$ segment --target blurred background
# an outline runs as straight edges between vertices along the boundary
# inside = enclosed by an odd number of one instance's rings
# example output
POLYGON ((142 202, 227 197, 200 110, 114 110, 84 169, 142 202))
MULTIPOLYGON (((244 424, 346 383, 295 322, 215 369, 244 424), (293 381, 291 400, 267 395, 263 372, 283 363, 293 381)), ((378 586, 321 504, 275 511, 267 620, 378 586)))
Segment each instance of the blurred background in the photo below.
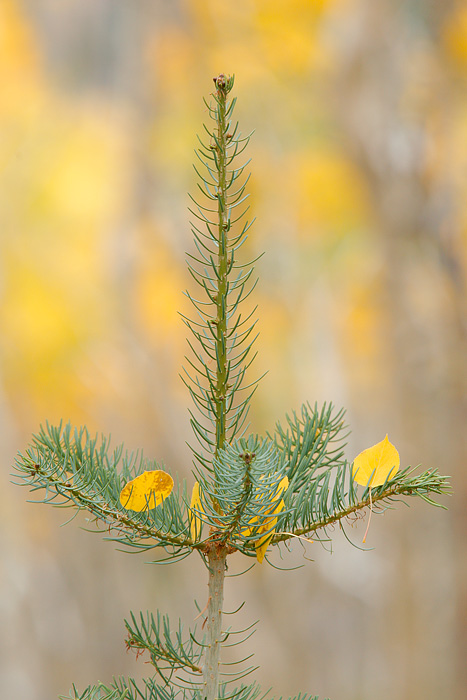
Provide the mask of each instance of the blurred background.
MULTIPOLYGON (((362 553, 336 534, 332 555, 315 544, 275 564, 304 568, 283 572, 264 565, 228 582, 226 610, 246 600, 237 625, 260 619, 259 629, 248 645, 260 667, 255 678, 285 697, 303 691, 337 700, 465 700, 467 690, 466 256, 467 242, 467 7, 458 0, 47 0, 2 0, 0 7, 0 447, 1 451, 0 568, 0 696, 44 700, 119 674, 146 675, 151 668, 125 651, 123 618, 131 610, 161 609, 191 625, 196 613, 193 597, 204 606, 207 595, 205 569, 195 555, 176 567, 157 567, 115 551, 112 545, 65 522, 70 513, 27 503, 28 494, 10 483, 11 465, 41 421, 71 420, 161 460, 190 479, 188 395, 178 375, 187 347, 178 311, 187 308, 181 291, 191 284, 185 268, 185 251, 191 249, 187 191, 195 192, 193 150, 207 114, 201 98, 213 91, 212 77, 220 72, 236 73, 237 115, 244 133, 256 129, 251 145, 251 207, 256 219, 246 254, 266 253, 257 266, 260 333, 255 373, 269 370, 252 402, 252 431, 264 432, 305 400, 345 405, 352 432, 346 450, 348 459, 388 434, 405 464, 435 466, 452 477, 454 492, 446 512, 417 502, 373 520, 367 543, 375 550, 362 553)), ((350 533, 360 545, 364 523, 350 533)), ((232 571, 241 571, 242 561, 233 559, 232 571)))

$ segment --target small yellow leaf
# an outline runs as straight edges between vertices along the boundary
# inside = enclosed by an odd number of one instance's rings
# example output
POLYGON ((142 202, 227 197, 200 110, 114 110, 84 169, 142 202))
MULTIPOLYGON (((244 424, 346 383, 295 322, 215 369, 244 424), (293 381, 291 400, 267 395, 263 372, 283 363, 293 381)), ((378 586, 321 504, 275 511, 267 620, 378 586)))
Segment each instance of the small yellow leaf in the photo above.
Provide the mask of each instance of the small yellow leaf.
POLYGON ((352 474, 355 481, 359 484, 363 486, 375 487, 384 484, 387 478, 391 478, 398 472, 400 465, 400 456, 395 446, 391 443, 386 435, 385 439, 371 447, 364 450, 354 459, 352 470, 352 474))
POLYGON ((289 483, 288 477, 284 476, 282 480, 279 483, 278 488, 276 493, 276 497, 277 497, 283 493, 288 487, 289 483))
POLYGON ((172 477, 162 470, 153 470, 151 471, 146 471, 134 479, 128 482, 123 488, 120 494, 120 501, 123 507, 129 510, 140 512, 148 509, 152 509, 161 504, 165 498, 169 496, 173 488, 174 483, 172 477))
MULTIPOLYGON (((268 534, 261 538, 255 543, 256 555, 259 563, 262 563, 264 559, 266 551, 272 538, 273 538, 278 519, 277 517, 273 517, 267 519, 260 527, 258 532, 267 532, 268 534)), ((288 487, 289 481, 286 475, 279 483, 276 494, 276 498, 280 496, 288 487)), ((276 516, 281 512, 285 506, 284 500, 282 498, 278 505, 272 510, 271 515, 276 516)))
POLYGON ((263 562, 268 546, 272 537, 272 533, 264 538, 263 538, 256 543, 256 556, 259 563, 263 562))
MULTIPOLYGON (((274 534, 277 523, 277 517, 273 518, 270 518, 264 525, 259 528, 259 532, 264 532, 269 530, 273 528, 270 532, 255 543, 256 555, 259 563, 263 562, 266 551, 272 538, 274 534)), ((282 505, 285 502, 281 501, 282 505)))
POLYGON ((189 513, 190 527, 191 539, 196 540, 201 532, 202 526, 202 520, 196 512, 203 511, 200 496, 200 487, 199 482, 196 481, 193 487, 189 513))

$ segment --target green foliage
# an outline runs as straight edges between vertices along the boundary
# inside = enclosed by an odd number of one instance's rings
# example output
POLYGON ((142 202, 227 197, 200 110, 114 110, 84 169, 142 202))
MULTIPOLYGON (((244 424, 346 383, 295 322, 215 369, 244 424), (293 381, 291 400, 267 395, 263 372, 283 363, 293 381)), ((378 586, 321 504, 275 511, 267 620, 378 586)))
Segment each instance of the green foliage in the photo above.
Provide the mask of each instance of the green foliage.
MULTIPOLYGON (((233 551, 238 550, 248 556, 255 556, 255 542, 264 535, 254 524, 263 522, 274 502, 278 482, 286 475, 290 481, 284 498, 286 507, 278 516, 277 531, 283 533, 274 535, 271 545, 310 534, 328 541, 327 528, 338 521, 343 531, 354 515, 370 505, 369 488, 359 496, 343 451, 347 429, 343 420, 343 411, 334 412, 333 407, 324 405, 321 409, 303 405, 300 416, 287 417, 287 429, 277 425, 274 440, 253 435, 233 441, 214 456, 211 470, 195 469, 201 488, 202 512, 196 513, 204 523, 207 536, 210 528, 219 529, 221 540, 233 551)), ((162 507, 139 512, 127 510, 121 505, 119 496, 123 485, 145 470, 166 468, 138 453, 126 453, 122 445, 112 449, 109 439, 92 437, 85 428, 73 430, 70 425, 54 427, 47 424, 33 437, 31 447, 16 459, 16 476, 35 493, 42 491, 46 494, 38 501, 58 507, 74 509, 74 517, 81 509, 91 514, 90 528, 129 551, 148 551, 162 546, 170 562, 189 555, 194 550, 203 553, 207 539, 192 540, 191 536, 186 482, 178 483, 162 507)), ((373 489, 372 502, 378 511, 405 497, 418 496, 436 506, 429 494, 443 494, 449 491, 447 480, 434 469, 413 477, 411 468, 405 468, 382 486, 373 489)))
POLYGON ((205 101, 213 127, 203 126, 206 133, 204 140, 198 137, 200 146, 196 153, 202 169, 194 168, 200 180, 198 187, 203 204, 191 197, 195 208, 188 209, 197 221, 191 223, 196 252, 188 255, 188 268, 203 298, 199 299, 186 292, 194 308, 194 318, 183 318, 195 341, 189 342, 193 357, 188 357, 183 379, 187 386, 198 412, 191 414, 191 423, 200 447, 192 450, 202 467, 208 467, 214 453, 242 432, 245 426, 251 397, 257 387, 257 381, 246 383, 246 371, 255 358, 252 348, 256 337, 254 316, 256 308, 242 316, 240 308, 256 285, 252 263, 240 263, 237 258, 240 249, 247 239, 247 233, 253 222, 246 220, 240 226, 234 227, 244 220, 249 208, 245 203, 249 195, 244 193, 250 176, 244 174, 249 161, 237 163, 249 142, 250 136, 242 137, 237 124, 232 121, 236 98, 229 102, 226 97, 234 85, 234 79, 218 76, 213 105, 205 101))
POLYGON ((219 539, 229 548, 240 551, 249 556, 256 556, 252 544, 265 534, 260 533, 255 525, 265 521, 272 505, 277 500, 276 495, 278 484, 285 473, 285 463, 283 457, 275 445, 270 440, 251 435, 246 439, 236 440, 219 451, 213 461, 213 472, 197 472, 201 489, 202 509, 201 517, 208 526, 219 530, 219 539))
MULTIPOLYGON (((351 465, 344 457, 345 438, 348 433, 344 421, 344 410, 335 413, 332 405, 325 404, 320 411, 316 405, 312 410, 309 404, 302 406, 300 418, 295 412, 288 418, 286 430, 278 423, 276 427, 275 442, 287 466, 286 473, 289 479, 289 487, 285 496, 286 508, 280 519, 279 527, 289 532, 274 537, 271 543, 284 542, 291 537, 317 535, 318 540, 322 534, 327 542, 329 538, 327 529, 338 522, 345 535, 345 524, 352 525, 355 514, 370 506, 370 491, 367 487, 360 498, 350 469, 351 465)), ((428 493, 441 495, 449 492, 448 478, 441 475, 434 469, 417 476, 411 476, 414 470, 408 467, 389 479, 381 486, 372 489, 371 502, 378 512, 382 512, 393 502, 411 496, 417 496, 433 505, 440 505, 428 497, 428 493)))
POLYGON ((138 654, 148 650, 152 665, 165 683, 173 682, 176 686, 181 682, 185 686, 190 680, 182 681, 179 675, 173 678, 174 673, 184 671, 189 674, 202 674, 201 666, 203 653, 203 642, 196 642, 196 629, 192 632, 187 640, 183 640, 183 628, 180 620, 176 632, 172 632, 170 621, 167 615, 162 616, 158 611, 156 618, 149 612, 144 616, 141 612, 138 620, 131 612, 131 622, 124 621, 128 632, 127 648, 135 650, 138 654))
POLYGON ((141 453, 125 453, 122 444, 112 450, 109 439, 92 437, 85 428, 73 430, 70 425, 54 427, 47 424, 37 435, 33 436, 32 443, 24 455, 19 455, 16 461, 16 472, 22 483, 28 486, 34 494, 41 490, 46 493, 40 501, 61 508, 73 508, 76 515, 81 509, 91 513, 94 531, 106 533, 106 538, 117 542, 126 549, 147 551, 161 546, 173 560, 185 555, 198 546, 194 544, 189 536, 188 512, 185 483, 176 485, 175 490, 165 502, 164 507, 138 512, 126 510, 120 503, 120 492, 124 484, 145 470, 162 468, 155 462, 147 460, 141 453))
POLYGON ((184 692, 170 686, 159 686, 155 678, 144 679, 144 687, 139 686, 133 679, 117 678, 109 686, 102 683, 93 686, 89 686, 81 693, 73 686, 68 696, 60 696, 60 700, 184 700, 189 697, 184 692))
MULTIPOLYGON (((246 436, 248 409, 258 382, 247 379, 247 371, 254 359, 255 311, 242 306, 254 287, 253 264, 239 261, 238 256, 252 222, 245 221, 246 162, 237 162, 250 140, 242 137, 232 119, 235 100, 227 100, 234 80, 221 74, 214 81, 213 102, 206 103, 212 124, 196 154, 204 170, 197 170, 202 203, 194 201, 192 229, 196 251, 189 254, 188 266, 201 298, 186 292, 194 308, 194 318, 183 318, 191 334, 189 341, 191 351, 183 377, 195 405, 190 420, 199 445, 192 447, 197 481, 190 503, 185 482, 177 483, 157 507, 152 507, 145 491, 139 495, 142 512, 130 511, 129 496, 121 502, 121 490, 126 486, 130 494, 136 486, 128 483, 144 472, 166 469, 138 454, 127 454, 122 446, 112 449, 108 439, 91 437, 86 429, 74 430, 68 425, 42 427, 27 450, 16 460, 16 477, 38 497, 38 502, 89 513, 92 529, 130 552, 163 548, 160 561, 176 561, 196 551, 202 556, 209 574, 209 596, 206 608, 200 611, 203 635, 199 640, 196 629, 184 636, 181 621, 174 630, 167 616, 139 613, 126 622, 128 648, 148 655, 156 675, 139 685, 132 679, 114 679, 110 685, 90 686, 80 695, 74 686, 68 698, 83 700, 183 700, 190 698, 253 700, 266 697, 255 683, 233 687, 255 667, 245 665, 252 655, 233 663, 234 671, 220 661, 220 647, 242 643, 251 636, 253 626, 237 631, 221 629, 224 579, 227 557, 236 551, 262 562, 268 547, 313 538, 329 541, 332 526, 338 524, 343 531, 368 507, 378 513, 413 495, 435 505, 432 496, 448 493, 448 481, 434 469, 415 476, 409 467, 397 472, 376 488, 364 488, 360 496, 344 451, 347 432, 343 413, 326 404, 321 408, 307 404, 286 418, 285 427, 278 423, 274 434, 246 436)), ((308 695, 298 695, 295 700, 318 700, 308 695)))
MULTIPOLYGON (((144 680, 144 688, 138 687, 133 679, 118 678, 109 686, 100 683, 96 686, 89 686, 81 695, 74 686, 68 696, 60 696, 60 700, 202 700, 202 696, 197 692, 192 693, 188 691, 167 686, 158 685, 154 678, 144 680)), ((232 698, 239 700, 269 700, 268 694, 262 694, 261 689, 257 684, 242 685, 231 690, 226 693, 226 686, 221 686, 218 700, 228 700, 232 698)), ((303 693, 296 695, 286 700, 319 700, 318 696, 313 696, 303 693)), ((284 700, 281 695, 277 700, 284 700)))

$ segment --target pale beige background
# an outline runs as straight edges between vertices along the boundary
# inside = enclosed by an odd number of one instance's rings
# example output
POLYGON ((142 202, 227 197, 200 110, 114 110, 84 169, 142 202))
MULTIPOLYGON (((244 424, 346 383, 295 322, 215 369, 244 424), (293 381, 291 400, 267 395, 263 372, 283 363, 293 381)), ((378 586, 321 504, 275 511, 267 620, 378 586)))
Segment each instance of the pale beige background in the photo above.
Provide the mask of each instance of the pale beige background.
POLYGON ((405 464, 436 466, 451 476, 454 490, 447 513, 418 503, 373 520, 367 553, 354 549, 337 534, 332 555, 312 544, 305 560, 300 548, 279 565, 305 565, 297 571, 279 572, 265 565, 227 583, 227 610, 246 600, 237 625, 261 619, 256 636, 248 643, 261 667, 256 679, 285 697, 302 691, 338 700, 464 700, 467 685, 466 448, 465 284, 467 164, 467 13, 463 4, 448 0, 274 0, 2 0, 0 11, 0 411, 1 469, 0 696, 17 700, 51 700, 75 683, 79 687, 120 674, 144 675, 150 668, 125 651, 123 617, 133 610, 159 609, 190 624, 196 614, 192 599, 206 600, 205 571, 195 555, 178 566, 155 568, 72 525, 60 528, 68 513, 26 503, 27 493, 10 484, 11 463, 41 421, 73 420, 157 458, 190 477, 188 397, 177 375, 187 346, 177 310, 186 308, 184 254, 190 246, 186 191, 194 192, 193 151, 205 112, 201 97, 212 90, 211 78, 221 71, 237 73, 238 116, 244 132, 257 129, 250 146, 252 211, 258 217, 246 252, 267 252, 258 265, 260 321, 256 372, 269 371, 253 401, 252 430, 263 432, 305 400, 345 405, 352 430, 347 457, 390 434, 405 464))

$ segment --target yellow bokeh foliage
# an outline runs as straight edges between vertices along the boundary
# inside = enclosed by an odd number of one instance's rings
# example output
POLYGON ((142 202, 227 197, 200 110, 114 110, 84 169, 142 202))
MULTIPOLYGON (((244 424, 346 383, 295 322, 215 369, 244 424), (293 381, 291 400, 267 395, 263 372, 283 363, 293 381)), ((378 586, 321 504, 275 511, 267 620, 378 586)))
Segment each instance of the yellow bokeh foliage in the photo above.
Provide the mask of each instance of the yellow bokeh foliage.
POLYGON ((444 28, 443 38, 447 52, 459 69, 464 70, 467 66, 467 7, 461 2, 453 13, 449 16, 444 28))
POLYGON ((302 234, 322 235, 324 231, 345 235, 349 230, 361 226, 368 210, 365 192, 356 169, 339 153, 332 149, 320 149, 298 156, 291 169, 298 181, 298 219, 302 234))

